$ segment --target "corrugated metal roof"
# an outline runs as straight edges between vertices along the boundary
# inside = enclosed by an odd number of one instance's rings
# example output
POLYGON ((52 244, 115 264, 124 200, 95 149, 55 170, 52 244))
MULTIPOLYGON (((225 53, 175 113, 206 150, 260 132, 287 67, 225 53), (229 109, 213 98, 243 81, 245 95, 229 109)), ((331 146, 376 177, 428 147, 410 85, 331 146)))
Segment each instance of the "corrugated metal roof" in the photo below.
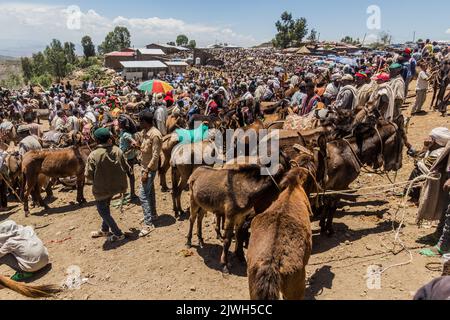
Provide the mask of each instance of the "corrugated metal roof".
POLYGON ((169 66, 187 66, 189 65, 185 62, 181 61, 166 61, 165 64, 167 64, 169 66))
POLYGON ((110 52, 112 53, 105 54, 105 56, 109 56, 122 57, 133 57, 135 54, 136 53, 131 51, 123 52, 116 51, 114 52, 110 52))
POLYGON ((137 50, 144 55, 165 55, 165 53, 160 49, 152 49, 142 48, 137 50))
POLYGON ((157 44, 154 43, 150 45, 155 45, 165 48, 172 48, 176 49, 180 51, 189 51, 189 49, 184 47, 178 46, 174 46, 166 44, 157 44))
POLYGON ((153 61, 122 61, 121 64, 124 68, 167 68, 167 66, 163 63, 160 61, 155 61, 157 60, 153 61))

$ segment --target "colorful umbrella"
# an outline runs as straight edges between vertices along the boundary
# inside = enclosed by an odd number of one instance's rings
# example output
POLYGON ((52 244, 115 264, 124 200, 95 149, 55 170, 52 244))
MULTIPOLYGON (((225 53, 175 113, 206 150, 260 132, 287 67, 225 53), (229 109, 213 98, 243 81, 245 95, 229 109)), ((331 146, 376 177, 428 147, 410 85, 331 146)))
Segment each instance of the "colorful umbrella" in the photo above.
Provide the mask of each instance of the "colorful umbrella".
POLYGON ((166 82, 165 82, 158 80, 151 80, 145 82, 140 85, 139 85, 138 89, 147 93, 152 93, 150 94, 159 93, 164 93, 164 94, 174 89, 171 85, 166 82))

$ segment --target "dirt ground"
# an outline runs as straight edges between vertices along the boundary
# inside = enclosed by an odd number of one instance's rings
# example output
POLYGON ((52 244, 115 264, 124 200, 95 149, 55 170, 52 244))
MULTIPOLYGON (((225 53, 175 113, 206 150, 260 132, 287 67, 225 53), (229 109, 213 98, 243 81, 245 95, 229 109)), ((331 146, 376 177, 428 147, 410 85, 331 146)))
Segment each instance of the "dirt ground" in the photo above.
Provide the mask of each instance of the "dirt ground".
MULTIPOLYGON (((66 270, 71 266, 79 266, 83 278, 89 279, 79 289, 63 291, 56 299, 186 299, 190 300, 207 299, 221 300, 249 298, 246 270, 231 254, 231 275, 223 276, 218 263, 222 244, 217 240, 213 229, 214 217, 209 214, 204 224, 206 248, 186 251, 184 246, 188 229, 188 221, 177 222, 172 215, 170 194, 160 192, 157 185, 157 201, 160 218, 157 229, 146 238, 138 239, 134 230, 132 237, 123 243, 113 246, 106 244, 104 239, 90 240, 90 232, 100 228, 100 219, 96 211, 90 187, 84 189, 90 204, 81 208, 74 204, 75 191, 56 191, 57 200, 51 203, 51 210, 46 212, 35 208, 31 217, 25 219, 20 206, 7 213, 0 214, 0 220, 12 219, 21 224, 35 226, 40 237, 47 245, 51 257, 52 267, 39 274, 36 284, 61 284, 67 279, 66 270)), ((399 263, 409 261, 409 254, 404 251, 394 255, 391 251, 394 237, 392 220, 401 199, 390 195, 361 196, 354 202, 344 202, 335 219, 336 234, 330 238, 320 235, 317 221, 313 222, 314 238, 313 254, 307 268, 309 281, 306 299, 396 299, 411 299, 417 289, 439 275, 440 271, 429 271, 426 267, 427 263, 441 261, 436 258, 424 258, 419 255, 420 248, 428 246, 422 238, 435 230, 431 227, 420 229, 414 224, 417 208, 411 203, 406 209, 406 225, 401 232, 401 238, 412 253, 413 262, 389 269, 382 276, 380 289, 368 289, 365 276, 369 265, 380 265, 384 268, 399 263)), ((413 145, 418 149, 431 129, 438 126, 450 126, 449 119, 440 117, 438 113, 430 112, 426 115, 414 117, 411 121, 408 135, 413 145)), ((117 208, 113 208, 113 214, 122 230, 139 229, 142 212, 140 206, 126 206, 122 215, 117 208)), ((380 185, 390 183, 385 177, 363 174, 353 186, 380 185)), ((405 155, 403 169, 398 173, 397 181, 406 181, 415 163, 405 155)), ((0 299, 23 299, 18 295, 4 288, 0 293, 0 299)), ((12 271, 4 266, 0 268, 1 274, 11 275, 12 271)), ((188 194, 183 197, 184 207, 188 207, 188 194)), ((427 112, 431 101, 429 96, 424 108, 427 112)), ((194 234, 194 246, 198 243, 194 234)), ((413 104, 414 97, 407 100, 413 104)), ((409 110, 405 109, 405 114, 409 116, 409 110)))

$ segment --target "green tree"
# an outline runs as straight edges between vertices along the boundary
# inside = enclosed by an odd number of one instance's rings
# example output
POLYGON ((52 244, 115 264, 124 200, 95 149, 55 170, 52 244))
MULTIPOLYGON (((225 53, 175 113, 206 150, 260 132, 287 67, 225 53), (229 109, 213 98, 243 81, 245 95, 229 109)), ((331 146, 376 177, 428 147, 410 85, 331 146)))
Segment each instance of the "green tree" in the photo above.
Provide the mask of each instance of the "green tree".
POLYGON ((381 34, 380 32, 380 40, 383 45, 385 45, 385 46, 390 44, 391 40, 391 36, 390 34, 386 32, 382 32, 381 34))
POLYGON ((26 57, 22 58, 21 59, 21 64, 24 78, 27 80, 30 80, 33 75, 33 68, 32 61, 30 58, 26 57))
POLYGON ((40 75, 44 74, 48 72, 48 66, 45 55, 41 52, 32 55, 32 67, 33 75, 40 75))
POLYGON ((64 52, 68 63, 73 64, 76 62, 77 58, 75 50, 75 44, 74 44, 70 42, 65 42, 64 45, 64 52))
POLYGON ((44 52, 50 68, 50 72, 58 81, 62 78, 67 75, 67 58, 63 46, 59 40, 53 39, 50 45, 46 47, 44 52))
POLYGON ((281 16, 281 20, 278 20, 275 25, 278 32, 275 37, 272 41, 275 47, 283 48, 283 49, 293 45, 299 45, 304 39, 308 32, 307 25, 307 19, 303 18, 293 20, 292 14, 285 11, 281 16))
POLYGON ((172 41, 170 42, 168 42, 167 45, 176 46, 176 43, 172 41))
POLYGON ((99 53, 106 54, 115 51, 120 51, 131 46, 131 36, 129 30, 125 27, 117 26, 114 30, 108 33, 104 41, 98 48, 99 53))
POLYGON ((300 18, 295 20, 293 28, 291 32, 291 43, 295 46, 299 46, 308 33, 307 22, 308 21, 304 18, 300 18))
POLYGON ((86 59, 93 57, 96 55, 95 48, 91 37, 89 36, 84 36, 81 41, 81 44, 83 48, 83 52, 86 59))
POLYGON ((185 35, 178 35, 177 39, 176 40, 177 45, 180 46, 187 46, 189 42, 189 40, 187 36, 185 35))
POLYGON ((314 42, 313 43, 317 41, 317 32, 314 28, 310 31, 310 36, 309 34, 308 39, 310 42, 314 42))
POLYGON ((276 35, 274 40, 273 41, 275 47, 283 48, 287 48, 290 44, 291 40, 291 36, 290 33, 293 27, 294 23, 292 19, 292 14, 288 13, 287 11, 283 12, 281 16, 281 20, 278 20, 275 25, 277 29, 278 33, 276 35))
POLYGON ((188 48, 193 49, 195 49, 197 45, 195 40, 190 40, 188 46, 188 48))

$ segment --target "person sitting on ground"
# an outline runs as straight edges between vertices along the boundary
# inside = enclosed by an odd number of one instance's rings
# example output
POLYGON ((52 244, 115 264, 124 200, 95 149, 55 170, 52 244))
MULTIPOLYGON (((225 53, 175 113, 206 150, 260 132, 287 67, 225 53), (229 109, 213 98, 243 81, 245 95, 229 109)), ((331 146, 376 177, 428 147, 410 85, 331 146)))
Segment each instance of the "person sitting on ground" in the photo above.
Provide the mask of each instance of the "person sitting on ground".
POLYGON ((414 297, 414 300, 450 300, 450 276, 445 276, 432 280, 431 282, 419 289, 414 297))
POLYGON ((13 269, 16 272, 11 279, 17 281, 19 281, 31 278, 35 273, 44 268, 49 264, 49 257, 47 249, 38 237, 32 227, 28 226, 25 227, 17 224, 16 222, 9 220, 10 221, 5 221, 0 224, 0 265, 6 265, 13 269))
MULTIPOLYGON (((409 181, 411 181, 424 174, 430 174, 430 169, 443 152, 448 141, 450 141, 450 130, 442 127, 433 129, 430 134, 424 142, 424 148, 419 154, 415 154, 413 151, 409 153, 422 159, 416 162, 415 167, 410 176, 409 181)), ((412 202, 418 202, 420 197, 420 187, 415 187, 410 190, 409 196, 410 196, 412 202)), ((406 188, 403 194, 406 194, 407 190, 406 188)))
POLYGON ((126 193, 127 189, 127 174, 130 170, 126 160, 121 150, 112 144, 112 134, 108 128, 99 128, 94 133, 95 138, 99 144, 97 149, 90 154, 87 160, 85 174, 87 181, 92 182, 93 186, 92 191, 96 201, 97 210, 102 219, 101 231, 92 232, 91 237, 93 238, 108 237, 108 242, 115 242, 124 240, 125 236, 118 226, 111 215, 110 206, 112 198, 116 195, 126 193))
POLYGON ((444 149, 442 153, 431 168, 429 176, 432 176, 426 182, 423 188, 423 193, 421 197, 417 221, 419 225, 425 220, 432 221, 440 220, 438 226, 435 232, 431 237, 433 241, 438 241, 434 247, 422 250, 420 254, 425 256, 432 257, 439 256, 450 253, 450 140, 444 149))

